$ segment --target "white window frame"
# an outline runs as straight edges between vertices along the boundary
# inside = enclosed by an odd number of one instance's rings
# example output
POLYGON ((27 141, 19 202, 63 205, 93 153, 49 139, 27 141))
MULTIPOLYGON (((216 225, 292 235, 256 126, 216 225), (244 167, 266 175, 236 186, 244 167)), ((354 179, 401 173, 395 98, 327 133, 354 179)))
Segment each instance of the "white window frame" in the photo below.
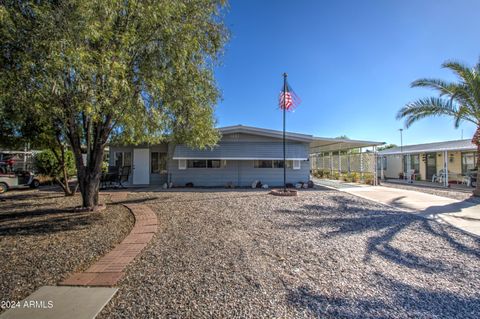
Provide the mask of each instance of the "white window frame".
POLYGON ((211 159, 190 159, 186 160, 186 168, 189 169, 219 169, 226 168, 227 164, 227 161, 225 160, 211 159), (205 161, 205 167, 189 167, 188 162, 189 161, 196 161, 205 161), (220 166, 218 167, 208 167, 208 161, 220 161, 220 166))
MULTIPOLYGON (((283 162, 283 160, 279 160, 277 159, 273 160, 267 159, 260 159, 256 160, 253 160, 253 168, 258 169, 283 169, 283 167, 275 167, 275 162, 283 162), (267 167, 260 167, 255 165, 256 163, 256 161, 266 161, 271 162, 271 166, 267 167)), ((286 160, 286 163, 287 169, 292 169, 293 167, 293 161, 296 161, 294 160, 286 160)))
POLYGON ((293 160, 293 170, 299 170, 301 168, 301 164, 300 160, 293 160))
POLYGON ((182 159, 178 160, 178 169, 181 170, 186 170, 187 168, 187 160, 185 159, 182 159))

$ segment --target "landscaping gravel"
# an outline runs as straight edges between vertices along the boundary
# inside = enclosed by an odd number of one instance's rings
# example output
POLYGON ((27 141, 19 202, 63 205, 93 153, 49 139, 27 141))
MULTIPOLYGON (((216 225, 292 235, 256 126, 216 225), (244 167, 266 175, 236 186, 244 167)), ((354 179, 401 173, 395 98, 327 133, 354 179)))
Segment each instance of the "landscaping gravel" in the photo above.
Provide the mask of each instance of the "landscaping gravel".
POLYGON ((455 228, 334 190, 304 190, 296 197, 278 197, 269 195, 264 191, 190 191, 182 192, 141 192, 129 195, 127 202, 147 204, 158 213, 160 227, 156 236, 138 259, 129 267, 116 295, 102 312, 99 318, 456 318, 480 318, 480 240, 455 228))
POLYGON ((480 203, 480 198, 472 196, 473 188, 469 191, 459 190, 453 189, 455 188, 444 189, 432 187, 428 187, 416 186, 415 184, 411 185, 403 184, 396 183, 382 182, 382 186, 417 191, 429 194, 446 197, 454 199, 463 201, 467 201, 476 203, 480 203))
POLYGON ((9 192, 0 196, 0 261, 0 301, 20 301, 42 285, 54 285, 68 276, 72 272, 86 269, 97 259, 109 251, 129 233, 133 225, 134 218, 126 208, 120 205, 108 205, 106 210, 99 212, 76 212, 71 209, 80 204, 80 196, 65 197, 62 192, 35 190, 23 190, 9 192))

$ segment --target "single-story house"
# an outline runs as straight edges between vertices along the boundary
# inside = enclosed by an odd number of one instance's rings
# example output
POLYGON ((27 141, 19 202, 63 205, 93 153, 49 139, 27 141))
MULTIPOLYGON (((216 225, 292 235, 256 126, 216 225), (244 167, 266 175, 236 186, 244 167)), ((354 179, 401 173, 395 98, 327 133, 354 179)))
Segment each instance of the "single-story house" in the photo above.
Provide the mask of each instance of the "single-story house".
POLYGON ((410 170, 415 170, 415 175, 421 180, 443 182, 446 186, 449 182, 462 182, 464 176, 468 175, 468 172, 476 167, 477 161, 477 157, 476 146, 472 143, 470 139, 457 140, 404 146, 389 149, 378 152, 378 156, 382 159, 379 163, 378 168, 382 172, 378 174, 385 178, 399 178, 405 174, 410 170), (443 176, 442 180, 438 180, 439 176, 443 176))
MULTIPOLYGON (((128 183, 132 185, 161 185, 165 183, 171 183, 175 186, 184 186, 188 183, 198 186, 216 187, 231 184, 237 187, 250 186, 256 179, 270 186, 281 186, 283 182, 283 132, 275 130, 239 125, 219 128, 221 139, 217 145, 211 149, 193 149, 183 145, 177 145, 166 143, 155 145, 110 145, 109 165, 118 167, 129 166, 133 168, 128 183)), ((355 144, 355 140, 347 140, 315 137, 311 135, 290 132, 286 132, 286 177, 287 183, 307 182, 310 178, 310 164, 309 157, 311 148, 332 147, 339 144, 357 147, 366 143, 355 144)))

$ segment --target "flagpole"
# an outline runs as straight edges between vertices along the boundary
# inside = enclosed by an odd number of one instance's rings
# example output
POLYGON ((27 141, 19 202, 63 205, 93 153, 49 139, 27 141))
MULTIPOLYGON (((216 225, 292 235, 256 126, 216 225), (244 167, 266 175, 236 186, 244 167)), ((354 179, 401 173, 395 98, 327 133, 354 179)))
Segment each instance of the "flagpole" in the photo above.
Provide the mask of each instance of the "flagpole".
POLYGON ((287 82, 287 72, 283 74, 284 79, 283 100, 283 176, 284 192, 286 192, 286 155, 285 134, 286 114, 286 100, 287 82))

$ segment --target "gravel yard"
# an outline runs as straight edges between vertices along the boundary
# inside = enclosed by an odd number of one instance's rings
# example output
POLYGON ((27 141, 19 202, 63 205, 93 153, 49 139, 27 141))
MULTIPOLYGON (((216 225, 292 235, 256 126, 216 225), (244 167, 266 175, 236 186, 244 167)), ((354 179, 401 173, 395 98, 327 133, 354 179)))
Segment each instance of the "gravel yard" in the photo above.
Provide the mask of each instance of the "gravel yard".
POLYGON ((460 190, 453 188, 445 189, 433 187, 418 186, 414 184, 413 185, 394 183, 390 183, 387 181, 382 182, 382 186, 402 189, 411 190, 422 192, 429 194, 446 197, 463 201, 468 201, 476 203, 480 203, 480 198, 472 196, 473 188, 471 188, 471 191, 460 190))
POLYGON ((62 192, 38 190, 19 190, 0 195, 0 300, 9 301, 19 301, 41 286, 56 284, 71 272, 88 268, 94 261, 109 251, 128 234, 133 224, 133 217, 127 209, 120 205, 110 205, 102 212, 74 212, 71 208, 80 205, 80 196, 70 197, 64 197, 62 192))
POLYGON ((160 225, 158 233, 139 258, 129 267, 116 295, 102 312, 99 318, 270 318, 274 317, 301 318, 480 318, 480 240, 449 226, 440 224, 334 190, 301 191, 297 198, 274 197, 263 191, 246 190, 220 191, 193 191, 181 192, 141 192, 130 194, 126 202, 147 204, 157 212, 160 225))

